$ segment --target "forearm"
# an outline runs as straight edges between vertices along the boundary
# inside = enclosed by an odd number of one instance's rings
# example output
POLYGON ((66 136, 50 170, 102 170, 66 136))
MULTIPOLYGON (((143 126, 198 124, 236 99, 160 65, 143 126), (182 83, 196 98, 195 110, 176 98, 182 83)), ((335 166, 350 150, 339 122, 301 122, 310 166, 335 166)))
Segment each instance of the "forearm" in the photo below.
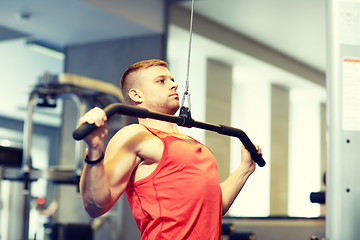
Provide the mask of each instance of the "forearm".
POLYGON ((222 197, 223 206, 222 209, 222 214, 224 215, 228 210, 243 187, 252 172, 245 168, 240 165, 225 181, 221 183, 222 197))
MULTIPOLYGON (((85 164, 82 173, 80 181, 80 191, 85 209, 91 217, 97 217, 105 213, 111 206, 111 193, 107 177, 105 173, 104 163, 102 162, 92 165, 85 164)), ((90 153, 89 159, 94 159, 98 154, 90 153)))

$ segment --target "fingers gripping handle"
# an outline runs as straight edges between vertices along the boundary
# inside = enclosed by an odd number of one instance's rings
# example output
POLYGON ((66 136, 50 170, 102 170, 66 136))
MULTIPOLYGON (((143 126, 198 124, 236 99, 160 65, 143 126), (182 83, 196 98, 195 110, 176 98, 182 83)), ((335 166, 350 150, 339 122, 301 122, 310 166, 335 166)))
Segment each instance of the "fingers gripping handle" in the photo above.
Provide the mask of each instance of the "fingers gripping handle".
MULTIPOLYGON (((83 139, 84 138, 98 127, 94 124, 84 123, 78 127, 74 132, 73 130, 73 138, 78 141, 83 139)), ((112 108, 105 108, 104 111, 108 119, 117 112, 114 111, 114 110, 113 106, 112 108)))
MULTIPOLYGON (((122 104, 118 103, 108 105, 105 109, 104 107, 104 111, 107 117, 107 119, 111 118, 114 114, 119 113, 130 116, 141 117, 145 118, 149 115, 149 111, 147 109, 143 108, 135 107, 122 104)), ((97 128, 95 124, 83 123, 85 124, 80 125, 73 133, 73 138, 78 141, 81 140, 97 128)))
POLYGON ((249 138, 241 140, 242 139, 240 139, 245 147, 250 153, 253 160, 261 167, 265 166, 265 162, 261 155, 258 153, 255 147, 252 142, 251 142, 249 138))

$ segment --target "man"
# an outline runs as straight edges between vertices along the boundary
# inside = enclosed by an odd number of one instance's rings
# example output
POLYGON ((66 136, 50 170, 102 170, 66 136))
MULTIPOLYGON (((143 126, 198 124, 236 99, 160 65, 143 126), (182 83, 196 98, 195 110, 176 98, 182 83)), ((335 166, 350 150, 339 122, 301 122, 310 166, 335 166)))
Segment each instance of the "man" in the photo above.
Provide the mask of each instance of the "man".
MULTIPOLYGON (((79 125, 85 122, 96 124, 99 128, 84 139, 88 146, 86 161, 80 181, 80 190, 85 208, 90 216, 97 217, 108 211, 125 191, 129 204, 141 233, 141 239, 198 239, 204 240, 219 239, 221 232, 221 218, 228 210, 248 178, 255 171, 255 164, 247 150, 243 146, 240 166, 220 185, 216 161, 209 149, 194 139, 179 132, 176 124, 152 119, 139 119, 139 124, 134 124, 124 127, 115 134, 109 142, 104 156, 104 139, 107 133, 105 113, 100 108, 95 108, 86 113, 79 121, 79 125)), ((137 106, 146 108, 151 111, 167 114, 175 114, 179 108, 179 97, 177 93, 177 85, 167 68, 167 63, 160 60, 147 60, 134 64, 125 71, 120 83, 125 98, 128 103, 137 106)), ((256 146, 257 150, 261 154, 260 148, 256 146)))

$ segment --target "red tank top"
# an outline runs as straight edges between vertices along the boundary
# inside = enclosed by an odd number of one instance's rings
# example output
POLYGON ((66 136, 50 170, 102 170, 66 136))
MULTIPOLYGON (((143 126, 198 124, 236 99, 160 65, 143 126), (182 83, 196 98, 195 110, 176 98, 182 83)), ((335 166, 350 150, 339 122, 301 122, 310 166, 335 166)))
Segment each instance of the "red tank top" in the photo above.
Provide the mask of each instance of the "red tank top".
POLYGON ((205 146, 198 142, 194 144, 188 142, 159 130, 148 128, 148 130, 161 139, 164 144, 164 150, 160 162, 154 171, 148 176, 135 182, 129 182, 125 192, 131 209, 138 227, 141 233, 141 240, 219 240, 221 235, 222 205, 222 196, 216 160, 210 150, 205 146))

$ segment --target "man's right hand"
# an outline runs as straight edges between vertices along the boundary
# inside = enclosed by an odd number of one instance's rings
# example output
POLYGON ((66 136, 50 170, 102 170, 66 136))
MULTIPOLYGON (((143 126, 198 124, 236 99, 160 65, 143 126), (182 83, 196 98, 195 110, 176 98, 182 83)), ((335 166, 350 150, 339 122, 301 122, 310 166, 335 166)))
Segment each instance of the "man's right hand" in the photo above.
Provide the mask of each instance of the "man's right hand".
POLYGON ((95 124, 98 128, 96 129, 84 138, 85 143, 88 145, 88 157, 92 159, 92 158, 96 158, 95 154, 100 156, 103 152, 104 150, 104 140, 108 133, 107 125, 106 120, 107 122, 107 117, 105 113, 101 108, 95 107, 89 111, 80 118, 78 122, 78 126, 79 126, 84 123, 95 124))

